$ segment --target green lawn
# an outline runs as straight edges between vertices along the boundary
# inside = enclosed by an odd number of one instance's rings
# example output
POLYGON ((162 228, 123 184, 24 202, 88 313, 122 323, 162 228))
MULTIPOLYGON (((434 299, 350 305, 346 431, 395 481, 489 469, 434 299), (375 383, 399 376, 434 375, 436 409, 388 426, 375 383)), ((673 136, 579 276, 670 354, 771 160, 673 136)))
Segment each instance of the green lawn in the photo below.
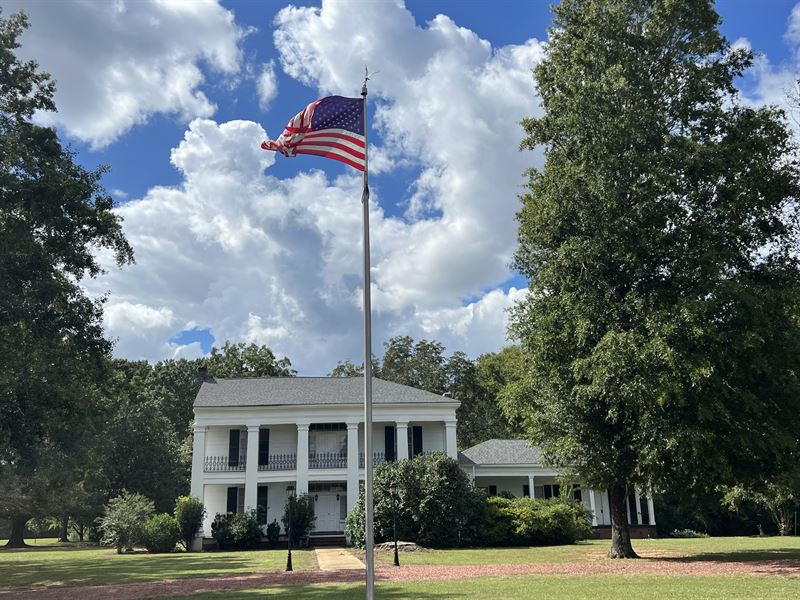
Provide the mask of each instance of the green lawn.
MULTIPOLYGON (((0 588, 65 585, 90 585, 150 581, 283 570, 286 562, 286 550, 224 552, 183 553, 153 555, 142 553, 116 555, 115 550, 90 546, 56 545, 54 540, 49 540, 51 545, 17 550, 0 549, 0 588)), ((316 560, 312 551, 297 550, 292 552, 294 569, 316 568, 316 560)))
MULTIPOLYGON (((723 560, 738 561, 791 559, 800 560, 800 537, 747 537, 634 540, 632 545, 642 558, 690 558, 694 560, 723 560)), ((461 565, 587 562, 604 559, 610 545, 610 540, 590 540, 572 545, 545 547, 442 550, 400 553, 401 564, 461 565)), ((392 552, 377 554, 387 565, 392 563, 392 552)))
MULTIPOLYGON (((676 577, 623 575, 597 575, 593 576, 551 576, 495 577, 442 581, 391 583, 378 583, 375 596, 378 600, 423 599, 429 600, 490 598, 508 600, 538 598, 562 598, 596 600, 645 599, 748 599, 793 600, 800 597, 800 577, 760 576, 718 576, 712 577, 690 576, 676 577)), ((349 600, 364 596, 364 585, 312 585, 306 586, 205 594, 190 597, 194 600, 256 600, 262 598, 276 600, 301 598, 305 600, 349 600)))

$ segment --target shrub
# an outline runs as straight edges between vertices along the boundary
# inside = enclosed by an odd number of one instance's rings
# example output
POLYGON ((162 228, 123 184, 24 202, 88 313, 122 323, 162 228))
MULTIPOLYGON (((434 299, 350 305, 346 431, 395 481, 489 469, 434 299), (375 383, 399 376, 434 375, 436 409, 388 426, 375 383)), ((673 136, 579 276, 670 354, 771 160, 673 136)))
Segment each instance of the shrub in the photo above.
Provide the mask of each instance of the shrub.
POLYGON ((262 532, 257 520, 256 511, 250 510, 240 514, 235 515, 232 519, 230 529, 232 540, 234 547, 244 549, 251 549, 256 547, 262 535, 262 532))
POLYGON ((155 510, 153 502, 141 494, 123 491, 120 495, 110 500, 104 508, 104 516, 99 519, 98 523, 103 532, 102 541, 106 544, 114 546, 119 554, 124 550, 132 550, 134 545, 141 543, 142 539, 142 528, 146 521, 151 517, 155 510))
POLYGON ((262 535, 261 529, 258 524, 255 511, 251 510, 240 515, 232 513, 217 514, 212 523, 212 536, 221 550, 233 548, 248 549, 256 547, 262 535))
POLYGON ((277 520, 277 518, 267 525, 266 536, 270 545, 274 546, 278 544, 280 533, 280 526, 277 520))
MULTIPOLYGON (((374 503, 375 511, 375 543, 391 540, 393 536, 393 502, 389 494, 390 482, 395 481, 398 487, 397 516, 397 526, 398 538, 429 547, 455 547, 473 545, 479 541, 486 508, 483 502, 483 493, 475 488, 457 462, 441 452, 408 460, 379 464, 375 471, 374 503)), ((364 546, 364 495, 362 490, 356 505, 347 517, 346 532, 352 544, 358 547, 364 546)))
POLYGON ((685 529, 677 530, 678 529, 671 531, 670 536, 676 538, 706 538, 710 536, 706 533, 698 532, 691 529, 685 529))
POLYGON ((547 545, 571 543, 589 536, 591 532, 589 512, 585 511, 579 502, 565 498, 540 499, 491 497, 486 500, 487 514, 484 526, 483 543, 487 545, 547 545))
POLYGON ((314 526, 316 519, 311 498, 306 494, 287 499, 284 514, 282 520, 284 527, 288 532, 289 516, 291 513, 291 542, 293 547, 296 541, 309 535, 314 526))
POLYGON ((168 514, 164 513, 152 517, 142 526, 142 543, 150 553, 164 553, 173 552, 177 543, 181 538, 181 531, 176 519, 168 514))
POLYGON ((233 519, 236 515, 233 513, 220 513, 216 514, 211 527, 212 536, 215 540, 219 549, 222 550, 233 547, 233 539, 231 529, 233 519))
POLYGON ((202 526, 202 521, 205 514, 205 508, 200 500, 192 496, 182 496, 177 499, 174 512, 174 516, 180 530, 180 538, 187 552, 191 551, 191 545, 195 536, 202 526))

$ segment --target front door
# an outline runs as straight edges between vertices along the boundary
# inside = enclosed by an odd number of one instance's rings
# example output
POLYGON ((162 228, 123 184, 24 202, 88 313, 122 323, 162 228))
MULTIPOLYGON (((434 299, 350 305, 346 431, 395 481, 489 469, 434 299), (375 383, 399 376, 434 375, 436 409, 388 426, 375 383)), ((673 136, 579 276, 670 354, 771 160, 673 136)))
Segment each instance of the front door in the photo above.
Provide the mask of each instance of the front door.
POLYGON ((314 494, 314 507, 316 518, 317 516, 314 530, 318 532, 337 532, 342 530, 340 523, 340 503, 337 497, 337 493, 325 492, 314 494))

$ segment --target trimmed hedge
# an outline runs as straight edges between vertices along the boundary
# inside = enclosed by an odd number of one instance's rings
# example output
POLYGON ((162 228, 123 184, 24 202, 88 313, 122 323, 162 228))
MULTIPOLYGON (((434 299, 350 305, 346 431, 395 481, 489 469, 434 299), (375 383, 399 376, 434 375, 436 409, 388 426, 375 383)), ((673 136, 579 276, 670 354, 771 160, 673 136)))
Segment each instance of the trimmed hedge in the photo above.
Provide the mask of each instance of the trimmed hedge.
POLYGON ((220 550, 231 548, 247 549, 256 547, 262 535, 261 529, 258 523, 255 510, 250 510, 242 514, 226 513, 216 515, 212 524, 212 535, 215 539, 220 550))
POLYGON ((591 533, 591 516, 579 502, 564 498, 539 499, 491 497, 486 500, 487 511, 483 534, 483 544, 491 546, 526 546, 567 544, 589 537, 591 533))

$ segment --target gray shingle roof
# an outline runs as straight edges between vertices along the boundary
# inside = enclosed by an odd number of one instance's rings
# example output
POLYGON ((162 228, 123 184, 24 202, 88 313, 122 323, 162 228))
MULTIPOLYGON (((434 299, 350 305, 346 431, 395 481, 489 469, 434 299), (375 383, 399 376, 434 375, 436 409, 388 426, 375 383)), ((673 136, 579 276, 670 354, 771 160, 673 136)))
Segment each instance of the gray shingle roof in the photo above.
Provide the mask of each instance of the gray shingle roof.
POLYGON ((459 453, 459 463, 467 465, 541 465, 541 456, 540 449, 532 446, 525 440, 491 439, 476 445, 459 453))
MULTIPOLYGON (((334 404, 363 404, 363 377, 342 378, 328 377, 270 377, 266 378, 211 379, 203 382, 194 403, 195 407, 323 405, 334 404)), ((396 383, 373 378, 373 404, 453 402, 454 399, 396 383)))

